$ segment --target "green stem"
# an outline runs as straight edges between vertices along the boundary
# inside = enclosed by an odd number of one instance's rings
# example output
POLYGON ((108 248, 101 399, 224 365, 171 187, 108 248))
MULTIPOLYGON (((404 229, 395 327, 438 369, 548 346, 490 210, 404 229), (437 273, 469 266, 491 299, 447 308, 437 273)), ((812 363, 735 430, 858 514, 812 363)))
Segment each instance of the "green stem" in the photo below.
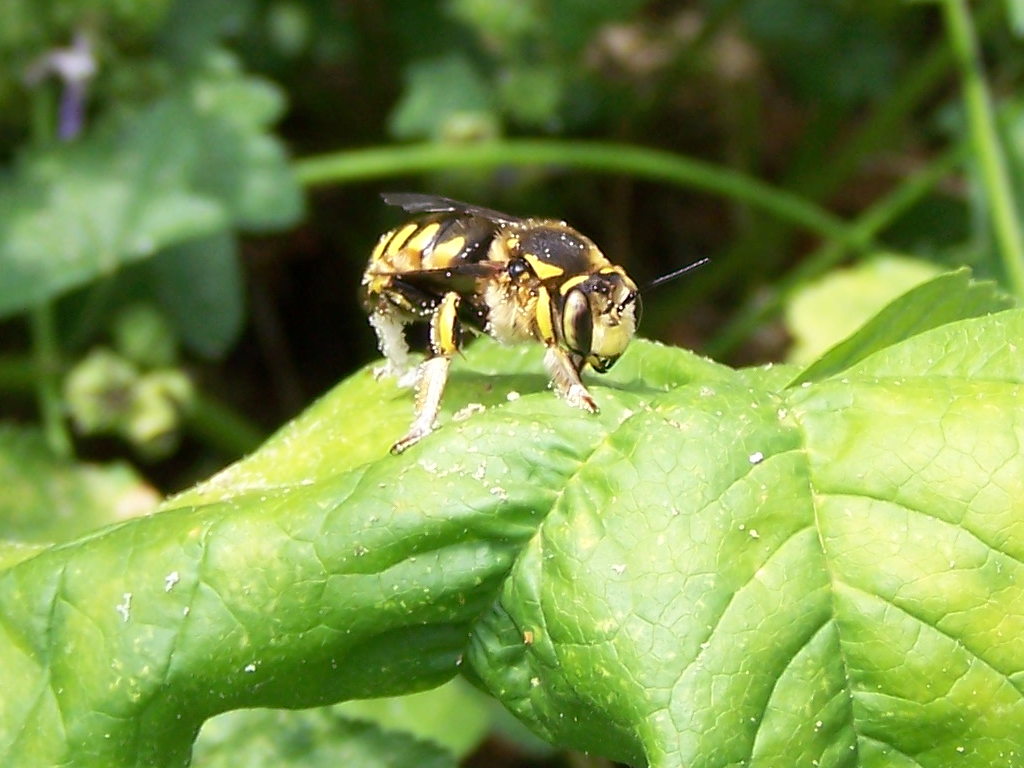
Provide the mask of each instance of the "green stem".
MULTIPOLYGON (((797 268, 778 281, 769 297, 747 307, 732 319, 707 346, 705 351, 713 357, 720 357, 732 351, 766 319, 780 311, 796 290, 810 280, 822 274, 846 257, 847 250, 839 243, 829 243, 816 250, 797 268)), ((853 226, 865 238, 873 238, 924 196, 962 161, 967 149, 965 145, 958 145, 943 154, 862 213, 853 226)))
POLYGON ((970 14, 965 0, 941 0, 948 36, 960 73, 973 153, 978 164, 988 204, 994 234, 1009 282, 1017 296, 1024 298, 1024 238, 1018 218, 1018 208, 1008 174, 1006 158, 998 135, 992 102, 985 78, 970 14))
POLYGON ((36 374, 36 367, 28 357, 21 355, 1 355, 0 360, 0 392, 11 392, 31 394, 35 390, 36 374))
POLYGON ((32 308, 29 319, 32 333, 32 344, 35 367, 36 398, 39 404, 45 438, 50 449, 57 456, 69 458, 72 454, 72 444, 63 415, 63 407, 59 384, 61 363, 52 306, 44 302, 32 308))
MULTIPOLYGON (((906 72, 900 74, 892 92, 866 119, 849 138, 841 142, 827 158, 807 173, 795 174, 783 181, 783 186, 813 200, 820 201, 831 195, 862 167, 866 159, 881 148, 894 145, 899 127, 946 83, 946 77, 954 64, 953 54, 944 40, 939 40, 920 56, 906 72)), ((761 223, 746 234, 741 234, 724 254, 715 258, 716 267, 693 281, 680 282, 673 290, 673 298, 681 304, 691 303, 697 294, 703 295, 717 290, 735 274, 750 271, 748 265, 755 259, 759 266, 757 273, 762 278, 770 274, 773 261, 781 258, 792 249, 793 232, 781 221, 761 223)), ((976 20, 978 30, 988 30, 1001 19, 1002 0, 990 0, 979 5, 976 20)))
POLYGON ((50 84, 46 82, 38 83, 33 89, 30 102, 31 106, 31 137, 33 144, 36 148, 43 147, 53 142, 55 137, 56 118, 57 110, 55 93, 50 84))
POLYGON ((301 182, 310 186, 342 183, 456 168, 491 168, 503 166, 547 165, 579 168, 598 173, 619 173, 703 190, 748 203, 855 250, 864 250, 872 245, 843 220, 797 195, 764 183, 752 177, 681 155, 631 145, 606 142, 572 142, 552 140, 507 140, 465 145, 422 144, 354 150, 307 158, 296 162, 295 168, 301 182))
MULTIPOLYGON (((34 373, 34 383, 45 439, 50 449, 56 456, 70 457, 74 451, 63 413, 63 405, 59 384, 61 368, 60 352, 51 302, 43 301, 33 307, 29 313, 28 320, 31 332, 34 373)), ((32 91, 32 140, 35 146, 42 146, 53 140, 56 109, 54 98, 49 88, 41 84, 32 91)))
MULTIPOLYGON (((855 173, 872 153, 887 145, 891 148, 899 128, 917 108, 947 82, 947 76, 954 63, 954 58, 948 46, 939 41, 921 56, 907 72, 899 77, 890 96, 872 113, 863 126, 838 148, 832 158, 805 178, 796 179, 792 187, 816 199, 830 195, 855 173)), ((977 20, 978 29, 988 29, 999 19, 1001 2, 990 0, 979 5, 977 20)))

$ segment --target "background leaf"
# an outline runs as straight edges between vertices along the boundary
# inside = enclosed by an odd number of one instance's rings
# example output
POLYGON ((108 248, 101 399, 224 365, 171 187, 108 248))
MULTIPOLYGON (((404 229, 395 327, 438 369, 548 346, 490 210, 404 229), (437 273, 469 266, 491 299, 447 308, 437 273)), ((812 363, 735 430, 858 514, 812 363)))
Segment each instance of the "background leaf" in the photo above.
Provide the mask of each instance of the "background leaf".
POLYGON ((492 99, 486 83, 466 56, 450 55, 446 57, 418 62, 410 67, 403 97, 396 105, 390 119, 390 129, 394 136, 401 139, 430 137, 439 138, 444 135, 446 126, 454 119, 465 119, 471 117, 486 121, 493 109, 492 99))
POLYGON ((389 697, 347 702, 337 706, 336 713, 353 720, 372 722, 389 731, 400 731, 441 746, 456 758, 466 757, 485 736, 489 728, 491 716, 487 698, 458 678, 435 689, 400 697, 389 697))
POLYGON ((943 274, 917 286, 891 302, 850 337, 832 347, 827 353, 811 364, 794 380, 794 384, 821 379, 837 373, 874 352, 927 330, 953 321, 998 311, 1014 305, 1015 300, 998 289, 994 283, 970 281, 970 270, 965 268, 956 272, 943 274))
POLYGON ((17 312, 114 271, 126 263, 150 257, 163 248, 227 230, 234 223, 251 230, 267 230, 291 224, 301 214, 301 198, 280 144, 265 134, 266 127, 280 112, 281 98, 270 86, 243 78, 225 57, 213 57, 205 74, 134 114, 112 116, 81 144, 57 147, 25 156, 15 173, 0 186, 0 268, 6 277, 0 285, 0 316, 17 312))
POLYGON ((183 343, 204 357, 221 357, 237 340, 245 319, 245 287, 235 240, 228 232, 223 231, 206 238, 190 241, 162 250, 149 264, 153 285, 163 311, 173 323, 183 343))
POLYGON ((27 543, 54 543, 74 539, 105 524, 152 512, 159 500, 157 493, 126 464, 116 463, 106 465, 82 464, 52 455, 38 430, 5 425, 0 427, 0 486, 5 490, 0 496, 0 538, 27 543))
POLYGON ((786 327, 794 341, 787 357, 788 362, 806 365, 814 361, 830 348, 849 336, 887 304, 911 288, 939 274, 939 268, 931 262, 891 254, 882 255, 849 268, 832 271, 816 282, 806 285, 792 297, 786 308, 786 327))
POLYGON ((301 712, 276 711, 243 711, 228 713, 208 723, 192 764, 196 768, 217 768, 244 765, 250 768, 331 768, 348 765, 364 768, 402 768, 406 766, 423 766, 427 768, 455 768, 457 763, 451 753, 430 742, 417 739, 409 734, 384 729, 372 723, 350 721, 330 710, 310 710, 301 712))

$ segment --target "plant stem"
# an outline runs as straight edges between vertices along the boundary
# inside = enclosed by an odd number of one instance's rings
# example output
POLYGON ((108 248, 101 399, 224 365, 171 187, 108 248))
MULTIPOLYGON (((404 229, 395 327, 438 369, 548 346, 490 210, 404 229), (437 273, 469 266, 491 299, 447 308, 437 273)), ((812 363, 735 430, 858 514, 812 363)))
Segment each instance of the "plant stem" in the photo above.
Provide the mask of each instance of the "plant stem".
POLYGON ((687 187, 694 187, 748 203, 855 250, 864 250, 872 244, 858 231, 833 214, 799 196, 740 173, 678 154, 626 144, 548 140, 508 140, 464 145, 422 144, 354 150, 307 158, 296 162, 295 169, 301 182, 310 186, 351 182, 427 171, 506 166, 546 165, 582 168, 597 173, 621 173, 687 187))
MULTIPOLYGON (((747 307, 733 318, 707 346, 705 351, 713 357, 719 357, 730 352, 752 333, 760 323, 780 310, 797 289, 810 280, 822 274, 844 258, 848 252, 838 242, 824 245, 813 253, 797 268, 778 281, 769 297, 747 307)), ((950 149, 863 212, 853 225, 866 239, 874 237, 926 194, 963 160, 967 147, 963 143, 950 149)))
POLYGON ((1018 208, 1008 174, 1005 154, 998 135, 992 101, 985 78, 970 14, 965 0, 941 0, 945 18, 947 33, 962 79, 963 94, 973 153, 978 164, 987 200, 994 234, 1010 285, 1018 297, 1024 298, 1024 238, 1018 218, 1018 208))
POLYGON ((21 355, 1 355, 0 360, 0 392, 32 393, 35 388, 36 377, 34 364, 28 357, 21 355))
POLYGON ((63 415, 63 406, 59 387, 60 357, 52 307, 47 301, 34 306, 29 317, 32 335, 32 344, 35 367, 35 385, 43 426, 44 435, 49 448, 56 456, 68 457, 72 456, 72 444, 63 415))
MULTIPOLYGON (((34 368, 34 386, 41 417, 44 436, 50 450, 58 457, 70 457, 73 452, 72 442, 63 415, 63 405, 59 384, 61 364, 59 347, 53 313, 53 304, 43 300, 31 309, 28 316, 32 342, 32 360, 34 368)), ((55 109, 54 99, 46 85, 41 83, 31 91, 32 119, 32 142, 37 148, 52 141, 55 109)))
MULTIPOLYGON (((858 172, 869 157, 883 147, 894 145, 896 132, 909 116, 942 87, 955 62, 952 52, 944 40, 940 39, 921 55, 906 72, 900 74, 891 94, 877 106, 849 138, 840 141, 828 157, 806 172, 791 174, 781 182, 783 186, 815 201, 826 199, 858 172)), ((672 297, 679 305, 693 303, 694 297, 716 291, 737 274, 755 271, 748 266, 756 260, 759 283, 771 274, 772 265, 792 249, 793 233, 783 220, 762 222, 739 236, 723 254, 715 257, 716 268, 691 281, 680 282, 672 291, 672 297)), ((990 0, 980 3, 975 20, 978 31, 990 29, 1001 19, 1002 0, 990 0)))

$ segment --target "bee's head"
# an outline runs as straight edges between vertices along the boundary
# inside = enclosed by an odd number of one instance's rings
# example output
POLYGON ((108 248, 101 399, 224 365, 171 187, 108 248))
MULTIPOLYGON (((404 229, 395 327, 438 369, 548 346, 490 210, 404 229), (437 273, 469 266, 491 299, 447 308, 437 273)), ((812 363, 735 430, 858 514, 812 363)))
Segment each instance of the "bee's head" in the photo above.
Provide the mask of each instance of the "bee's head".
POLYGON ((606 372, 619 358, 634 335, 640 318, 640 300, 637 285, 618 268, 607 268, 571 285, 563 296, 561 316, 561 328, 563 343, 569 351, 581 358, 599 372, 606 372))

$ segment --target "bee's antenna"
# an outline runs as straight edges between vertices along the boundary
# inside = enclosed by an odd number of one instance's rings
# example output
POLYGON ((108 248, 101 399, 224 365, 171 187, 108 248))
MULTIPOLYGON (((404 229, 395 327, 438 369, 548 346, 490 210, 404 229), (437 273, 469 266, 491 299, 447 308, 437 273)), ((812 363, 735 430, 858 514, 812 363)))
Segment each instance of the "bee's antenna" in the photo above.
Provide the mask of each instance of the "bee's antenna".
POLYGON ((690 271, 699 267, 710 261, 710 257, 704 257, 681 268, 661 276, 651 281, 643 287, 643 291, 648 291, 656 287, 671 281, 690 271))

